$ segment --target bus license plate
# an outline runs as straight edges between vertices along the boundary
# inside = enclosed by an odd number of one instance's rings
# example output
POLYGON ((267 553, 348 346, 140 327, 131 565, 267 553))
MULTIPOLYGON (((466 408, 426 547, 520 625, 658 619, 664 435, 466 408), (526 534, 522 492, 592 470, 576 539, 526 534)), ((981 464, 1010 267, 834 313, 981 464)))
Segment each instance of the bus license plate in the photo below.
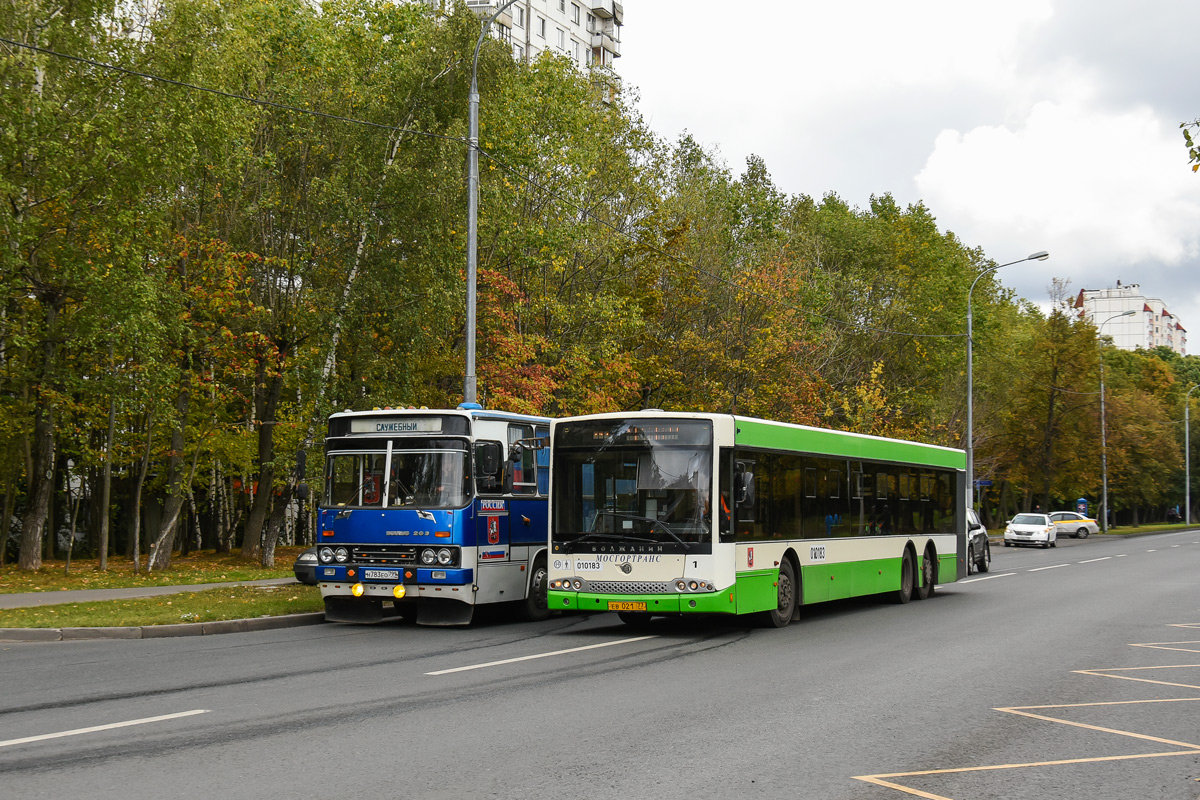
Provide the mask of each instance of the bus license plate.
POLYGON ((646 611, 647 607, 646 602, 642 601, 609 601, 607 607, 609 611, 646 611))
POLYGON ((364 579, 369 580, 382 580, 399 581, 399 570, 364 569, 363 574, 364 579))

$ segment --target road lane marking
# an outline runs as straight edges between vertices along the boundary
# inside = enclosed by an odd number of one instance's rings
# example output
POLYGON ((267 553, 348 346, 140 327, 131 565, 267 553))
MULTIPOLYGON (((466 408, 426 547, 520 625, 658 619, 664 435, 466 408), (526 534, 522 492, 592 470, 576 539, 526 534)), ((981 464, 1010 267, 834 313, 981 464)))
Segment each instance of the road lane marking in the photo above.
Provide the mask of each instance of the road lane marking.
MULTIPOLYGON (((1039 767, 1162 758, 1181 755, 1200 756, 1200 744, 1186 742, 1139 732, 1101 726, 1030 712, 1072 708, 1133 706, 1155 704, 1200 703, 1200 697, 1141 699, 1139 700, 1029 706, 998 708, 993 710, 1037 720, 1061 724, 1106 734, 1114 734, 1138 740, 1183 748, 1175 751, 1056 760, 1038 762, 1001 764, 855 776, 856 780, 896 790, 908 795, 934 800, 952 800, 945 796, 925 791, 887 779, 972 773, 1039 767)), ((1174 687, 1200 689, 1194 685, 1114 674, 1120 672, 1143 672, 1157 670, 1200 669, 1200 664, 1075 670, 1075 674, 1123 679, 1174 687)), ((1130 646, 1163 649, 1178 649, 1166 645, 1194 645, 1200 642, 1139 643, 1130 646)), ((1171 624, 1171 627, 1200 627, 1197 623, 1171 624)))
POLYGON ((1127 557, 1127 554, 1117 554, 1119 555, 1115 556, 1116 558, 1127 557))
POLYGON ((1070 566, 1069 564, 1057 564, 1059 565, 1054 565, 1030 569, 1026 571, 1030 572, 1034 572, 1052 569, 1070 566))
POLYGON ((1099 558, 1077 562, 1081 564, 1093 563, 1110 559, 1112 557, 1103 557, 1099 558))
POLYGON ((438 676, 453 673, 493 667, 531 660, 591 650, 605 647, 636 642, 656 638, 656 635, 643 636, 549 652, 518 657, 479 664, 453 668, 425 673, 430 676, 438 676))
POLYGON ((5 747, 45 740, 90 733, 181 718, 210 712, 206 708, 188 711, 90 727, 1 741, 0 747, 5 747))
POLYGON ((1004 573, 1002 574, 996 574, 959 581, 957 583, 964 584, 993 579, 997 578, 1010 577, 1018 573, 1004 573))

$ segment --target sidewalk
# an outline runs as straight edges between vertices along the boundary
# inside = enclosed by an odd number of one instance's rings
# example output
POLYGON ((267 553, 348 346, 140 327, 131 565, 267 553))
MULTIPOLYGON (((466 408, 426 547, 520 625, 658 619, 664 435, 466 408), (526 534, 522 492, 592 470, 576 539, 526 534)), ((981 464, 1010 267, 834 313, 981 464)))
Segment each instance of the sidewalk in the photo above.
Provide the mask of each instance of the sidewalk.
MULTIPOLYGON (((210 622, 107 628, 0 628, 0 642, 37 642, 94 639, 143 639, 268 630, 324 623, 324 612, 210 622)), ((226 587, 284 585, 297 583, 293 577, 252 581, 112 589, 80 590, 8 594, 0 594, 0 609, 6 609, 168 595, 226 587)))
POLYGON ((295 578, 277 578, 252 581, 126 588, 0 594, 0 609, 7 609, 133 598, 150 597, 228 587, 266 585, 283 585, 296 583, 295 578))

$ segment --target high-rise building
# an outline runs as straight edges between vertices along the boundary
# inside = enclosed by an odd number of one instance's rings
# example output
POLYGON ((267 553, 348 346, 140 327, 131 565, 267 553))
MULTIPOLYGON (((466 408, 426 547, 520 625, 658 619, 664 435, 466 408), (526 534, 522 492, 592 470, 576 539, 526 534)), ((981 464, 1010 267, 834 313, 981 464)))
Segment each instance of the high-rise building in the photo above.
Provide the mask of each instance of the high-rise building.
MULTIPOLYGON (((623 23, 623 5, 613 0, 517 0, 496 19, 495 37, 510 44, 516 59, 528 63, 546 50, 571 58, 580 69, 592 67, 613 67, 615 59, 620 57, 621 30, 623 23)), ((503 0, 467 0, 467 5, 483 18, 489 17, 503 4, 503 0)))
POLYGON ((1147 349, 1164 346, 1186 356, 1186 331, 1178 317, 1170 313, 1162 299, 1144 297, 1138 284, 1122 285, 1119 280, 1116 287, 1096 290, 1082 289, 1073 304, 1080 317, 1088 319, 1098 326, 1103 325, 1102 334, 1110 336, 1117 347, 1128 350, 1147 349), (1136 312, 1128 316, 1115 316, 1129 311, 1136 312))

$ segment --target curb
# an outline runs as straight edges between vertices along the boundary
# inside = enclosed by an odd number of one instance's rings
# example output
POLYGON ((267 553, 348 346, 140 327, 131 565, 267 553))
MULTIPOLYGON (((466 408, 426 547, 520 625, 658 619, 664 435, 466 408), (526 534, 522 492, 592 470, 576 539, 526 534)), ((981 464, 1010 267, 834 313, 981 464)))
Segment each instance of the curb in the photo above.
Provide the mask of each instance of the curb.
POLYGON ((0 642, 30 642, 165 638, 259 631, 322 624, 326 620, 323 611, 301 614, 195 623, 171 624, 133 627, 73 628, 0 628, 0 642))

